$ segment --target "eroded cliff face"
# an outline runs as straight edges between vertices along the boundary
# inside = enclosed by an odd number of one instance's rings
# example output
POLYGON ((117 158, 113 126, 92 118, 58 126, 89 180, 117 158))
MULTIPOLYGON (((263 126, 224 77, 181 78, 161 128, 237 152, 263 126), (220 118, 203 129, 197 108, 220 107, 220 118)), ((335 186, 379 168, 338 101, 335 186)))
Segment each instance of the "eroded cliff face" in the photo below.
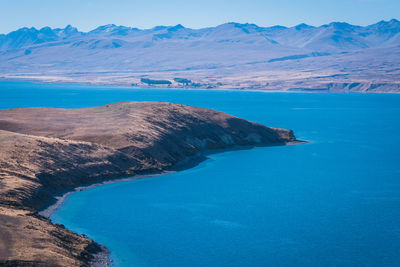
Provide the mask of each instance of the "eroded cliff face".
POLYGON ((204 157, 203 153, 215 149, 225 149, 241 146, 257 146, 282 145, 296 140, 291 130, 271 128, 216 111, 176 104, 147 102, 121 102, 100 107, 81 109, 59 109, 35 108, 0 110, 0 262, 10 265, 34 265, 87 266, 95 253, 101 250, 101 246, 86 237, 77 235, 37 214, 37 210, 54 200, 54 196, 64 190, 69 190, 77 186, 123 177, 146 173, 153 173, 173 168, 184 162, 204 157))

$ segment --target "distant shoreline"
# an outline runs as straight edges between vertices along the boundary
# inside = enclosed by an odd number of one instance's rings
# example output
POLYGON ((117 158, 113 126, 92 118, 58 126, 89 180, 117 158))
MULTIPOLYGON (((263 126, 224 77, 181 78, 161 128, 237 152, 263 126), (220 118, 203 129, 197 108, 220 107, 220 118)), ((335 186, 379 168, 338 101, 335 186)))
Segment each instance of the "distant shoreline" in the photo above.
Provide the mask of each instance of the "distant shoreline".
POLYGON ((130 86, 129 84, 117 83, 105 83, 83 82, 79 81, 75 82, 69 81, 71 82, 63 81, 53 81, 34 79, 24 78, 18 79, 10 78, 6 78, 0 77, 0 82, 29 82, 37 84, 43 84, 66 85, 78 85, 99 86, 103 86, 118 87, 122 89, 144 89, 153 90, 151 89, 158 90, 156 89, 165 90, 187 90, 210 91, 237 91, 260 92, 264 92, 269 93, 267 92, 296 93, 307 92, 307 90, 303 91, 280 90, 278 89, 254 89, 232 88, 218 88, 185 87, 163 87, 153 86, 155 87, 149 86, 130 86))
POLYGON ((290 88, 286 90, 276 89, 262 89, 233 88, 223 88, 215 87, 217 88, 185 87, 169 87, 147 86, 130 86, 129 84, 119 83, 102 83, 75 81, 53 81, 37 79, 23 78, 10 78, 0 77, 0 82, 28 82, 38 84, 70 85, 84 85, 91 86, 116 87, 129 90, 130 89, 155 90, 187 90, 210 91, 232 91, 274 93, 320 93, 343 94, 349 94, 347 93, 356 94, 400 94, 400 90, 399 92, 394 91, 392 92, 368 91, 366 92, 356 91, 344 92, 338 91, 329 91, 329 89, 313 89, 309 88, 297 89, 292 89, 290 88))

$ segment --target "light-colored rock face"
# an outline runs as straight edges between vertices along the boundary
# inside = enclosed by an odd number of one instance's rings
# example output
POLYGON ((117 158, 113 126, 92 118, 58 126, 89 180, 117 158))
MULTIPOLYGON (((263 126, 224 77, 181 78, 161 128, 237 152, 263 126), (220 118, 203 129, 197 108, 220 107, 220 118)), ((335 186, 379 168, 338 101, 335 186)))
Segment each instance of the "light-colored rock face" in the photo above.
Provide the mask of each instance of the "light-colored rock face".
POLYGON ((76 186, 120 177, 165 170, 194 158, 201 159, 201 153, 209 150, 231 148, 235 146, 260 146, 284 144, 296 140, 291 130, 271 128, 216 111, 176 104, 144 102, 122 102, 100 107, 81 109, 59 109, 37 108, 0 110, 0 236, 0 262, 7 260, 9 264, 37 264, 41 262, 66 266, 87 265, 92 253, 100 250, 99 246, 89 239, 74 234, 38 216, 34 212, 52 199, 56 193, 76 186))

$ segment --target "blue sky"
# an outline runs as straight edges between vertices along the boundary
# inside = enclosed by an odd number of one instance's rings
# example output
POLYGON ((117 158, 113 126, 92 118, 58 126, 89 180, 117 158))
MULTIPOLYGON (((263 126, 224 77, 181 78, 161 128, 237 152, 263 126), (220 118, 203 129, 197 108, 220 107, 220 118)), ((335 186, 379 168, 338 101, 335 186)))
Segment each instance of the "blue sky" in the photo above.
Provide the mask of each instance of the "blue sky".
POLYGON ((353 24, 364 25, 372 24, 381 20, 388 20, 393 18, 400 19, 400 0, 147 0, 143 1, 129 0, 8 0, 1 0, 0 5, 0 33, 6 33, 24 26, 40 28, 44 26, 61 27, 71 24, 83 31, 88 31, 98 26, 111 23, 119 25, 132 26, 142 28, 150 28, 157 25, 171 25, 182 24, 187 27, 196 28, 219 25, 226 22, 255 23, 261 26, 269 26, 276 25, 293 26, 303 22, 313 25, 319 25, 335 21, 345 21, 353 24))

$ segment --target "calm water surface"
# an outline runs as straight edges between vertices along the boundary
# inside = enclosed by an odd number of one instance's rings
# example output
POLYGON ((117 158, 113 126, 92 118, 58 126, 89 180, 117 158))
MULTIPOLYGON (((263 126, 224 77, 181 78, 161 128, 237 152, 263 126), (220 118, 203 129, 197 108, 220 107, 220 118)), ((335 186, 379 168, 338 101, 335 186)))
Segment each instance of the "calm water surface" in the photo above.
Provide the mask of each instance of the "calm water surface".
POLYGON ((210 159, 189 170, 153 178, 106 185, 73 194, 50 218, 79 233, 84 233, 111 249, 111 255, 115 266, 400 266, 400 95, 374 94, 274 93, 230 91, 137 89, 78 85, 50 85, 15 82, 0 82, 0 108, 29 107, 38 106, 72 108, 96 106, 119 101, 166 101, 216 109, 271 126, 293 129, 298 138, 312 141, 305 145, 260 148, 212 155, 210 159))

